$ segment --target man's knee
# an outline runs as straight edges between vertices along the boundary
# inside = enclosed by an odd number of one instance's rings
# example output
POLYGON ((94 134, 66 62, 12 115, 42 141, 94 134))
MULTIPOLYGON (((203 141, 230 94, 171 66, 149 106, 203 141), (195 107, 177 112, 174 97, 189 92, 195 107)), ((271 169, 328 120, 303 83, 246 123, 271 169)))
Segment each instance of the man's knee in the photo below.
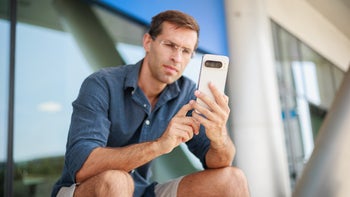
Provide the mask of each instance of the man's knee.
POLYGON ((222 169, 222 183, 227 189, 228 187, 230 191, 231 189, 230 193, 236 193, 237 195, 237 192, 243 194, 238 196, 249 196, 247 179, 244 173, 241 169, 234 167, 227 167, 222 169))
POLYGON ((115 170, 110 170, 101 173, 81 183, 77 186, 73 195, 78 197, 83 196, 85 197, 88 196, 132 196, 134 191, 134 182, 131 176, 127 172, 115 170))
POLYGON ((246 177, 242 170, 238 168, 234 167, 227 167, 222 169, 223 171, 224 177, 225 177, 232 180, 233 178, 233 181, 239 181, 239 182, 241 181, 246 182, 246 177))
POLYGON ((134 182, 132 178, 127 172, 115 170, 110 170, 104 172, 100 174, 100 181, 98 184, 99 191, 98 193, 102 192, 103 193, 107 191, 109 192, 107 193, 112 193, 116 192, 120 193, 120 191, 126 192, 132 194, 134 190, 134 182))

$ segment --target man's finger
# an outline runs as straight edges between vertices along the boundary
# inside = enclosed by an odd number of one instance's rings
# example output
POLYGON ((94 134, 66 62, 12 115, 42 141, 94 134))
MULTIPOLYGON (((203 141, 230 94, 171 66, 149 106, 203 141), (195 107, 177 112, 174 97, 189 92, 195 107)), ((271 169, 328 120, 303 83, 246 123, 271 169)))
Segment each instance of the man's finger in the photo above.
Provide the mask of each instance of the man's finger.
POLYGON ((180 110, 179 110, 175 116, 176 117, 185 117, 188 111, 191 111, 189 110, 193 109, 191 105, 189 104, 184 105, 180 110))

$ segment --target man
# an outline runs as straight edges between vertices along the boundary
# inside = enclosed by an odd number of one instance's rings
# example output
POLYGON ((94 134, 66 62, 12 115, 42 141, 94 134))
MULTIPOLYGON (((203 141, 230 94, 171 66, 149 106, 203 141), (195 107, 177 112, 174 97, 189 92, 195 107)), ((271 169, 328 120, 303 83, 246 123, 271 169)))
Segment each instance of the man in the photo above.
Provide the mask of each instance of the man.
POLYGON ((119 67, 104 69, 89 76, 83 83, 78 97, 73 103, 73 111, 67 144, 64 169, 61 178, 55 185, 52 196, 128 196, 167 196, 171 197, 180 196, 221 196, 248 196, 247 182, 243 173, 238 169, 231 166, 235 153, 234 146, 227 132, 226 125, 230 110, 228 106, 228 97, 217 90, 211 83, 209 87, 215 96, 215 100, 210 100, 205 94, 195 90, 195 83, 182 75, 198 44, 199 27, 196 21, 190 16, 181 12, 169 10, 161 13, 152 18, 150 30, 143 36, 143 46, 146 53, 144 59, 134 65, 127 65, 119 67), (157 157, 170 152, 176 147, 185 141, 189 148, 201 161, 205 170, 176 179, 164 184, 150 183, 150 169, 151 161, 157 157), (196 97, 206 103, 210 109, 199 106, 195 101, 196 97))

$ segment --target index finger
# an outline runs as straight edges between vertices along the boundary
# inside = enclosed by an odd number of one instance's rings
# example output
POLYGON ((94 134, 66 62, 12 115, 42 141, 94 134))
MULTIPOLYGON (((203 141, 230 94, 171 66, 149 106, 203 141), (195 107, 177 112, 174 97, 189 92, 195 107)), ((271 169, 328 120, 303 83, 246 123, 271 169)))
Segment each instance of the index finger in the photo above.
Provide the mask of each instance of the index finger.
POLYGON ((193 109, 193 108, 189 103, 185 105, 177 112, 178 113, 174 116, 177 117, 185 117, 187 113, 187 112, 193 109))
POLYGON ((218 104, 227 104, 228 102, 228 98, 224 93, 219 91, 219 90, 214 84, 210 82, 209 85, 209 87, 212 93, 215 100, 218 104))

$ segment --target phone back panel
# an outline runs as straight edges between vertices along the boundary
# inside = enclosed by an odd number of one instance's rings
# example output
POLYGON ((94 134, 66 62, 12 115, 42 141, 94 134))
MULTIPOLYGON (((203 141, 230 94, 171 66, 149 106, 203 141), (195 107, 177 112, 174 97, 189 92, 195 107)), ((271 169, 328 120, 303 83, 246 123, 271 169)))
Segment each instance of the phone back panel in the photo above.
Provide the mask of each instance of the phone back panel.
MULTIPOLYGON (((206 94, 212 99, 214 99, 214 98, 208 86, 209 82, 211 82, 217 87, 220 92, 224 92, 226 81, 228 69, 229 62, 229 58, 226 56, 208 54, 204 54, 202 59, 200 75, 198 83, 198 90, 206 94), (210 61, 221 62, 222 66, 219 68, 207 66, 206 67, 205 61, 210 61)), ((197 101, 204 106, 206 106, 199 98, 197 101)))

